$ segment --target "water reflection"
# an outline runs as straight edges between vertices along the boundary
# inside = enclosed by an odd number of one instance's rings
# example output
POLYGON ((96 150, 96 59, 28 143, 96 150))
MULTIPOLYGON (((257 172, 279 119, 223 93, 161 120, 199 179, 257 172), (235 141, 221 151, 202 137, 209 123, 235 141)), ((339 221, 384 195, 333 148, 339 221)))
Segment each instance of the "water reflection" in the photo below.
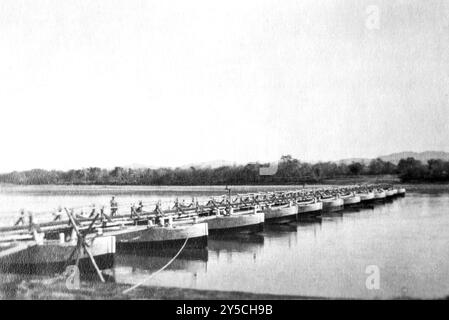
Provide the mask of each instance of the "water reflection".
MULTIPOLYGON (((170 261, 171 257, 167 256, 156 256, 129 254, 117 254, 115 260, 114 269, 119 269, 128 268, 133 272, 137 272, 140 270, 151 271, 155 271, 160 269, 166 265, 170 261)), ((200 254, 185 254, 181 255, 170 264, 167 269, 170 270, 183 270, 189 272, 196 272, 207 269, 208 254, 206 250, 200 254)))
POLYGON ((191 250, 190 252, 184 253, 179 256, 170 264, 166 267, 172 258, 167 255, 150 256, 143 254, 117 254, 113 269, 106 272, 110 275, 110 281, 118 283, 135 284, 147 281, 152 275, 158 272, 156 282, 154 280, 143 284, 150 285, 161 284, 175 286, 194 286, 196 277, 200 273, 207 273, 207 268, 208 254, 207 250, 191 250))
POLYGON ((355 206, 353 207, 345 208, 345 213, 347 214, 354 213, 358 213, 362 210, 361 206, 355 206))
POLYGON ((220 254, 220 252, 245 252, 243 253, 252 252, 256 252, 262 248, 264 244, 265 239, 262 234, 231 234, 225 235, 213 235, 209 237, 208 244, 208 250, 213 253, 220 254))
POLYGON ((321 214, 317 214, 319 215, 304 215, 299 218, 299 225, 304 225, 317 224, 321 224, 322 222, 322 218, 321 214))

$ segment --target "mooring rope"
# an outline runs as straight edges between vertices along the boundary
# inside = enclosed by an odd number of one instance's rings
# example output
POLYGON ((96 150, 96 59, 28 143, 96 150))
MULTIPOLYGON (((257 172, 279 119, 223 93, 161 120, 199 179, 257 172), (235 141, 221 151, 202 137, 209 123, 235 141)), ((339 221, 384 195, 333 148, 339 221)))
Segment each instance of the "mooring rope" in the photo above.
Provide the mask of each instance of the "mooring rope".
POLYGON ((180 249, 174 257, 166 264, 160 269, 157 271, 151 274, 150 276, 139 283, 127 289, 122 292, 124 294, 126 294, 133 290, 137 288, 149 280, 169 266, 179 255, 182 251, 186 245, 189 238, 187 237, 184 243, 180 249))

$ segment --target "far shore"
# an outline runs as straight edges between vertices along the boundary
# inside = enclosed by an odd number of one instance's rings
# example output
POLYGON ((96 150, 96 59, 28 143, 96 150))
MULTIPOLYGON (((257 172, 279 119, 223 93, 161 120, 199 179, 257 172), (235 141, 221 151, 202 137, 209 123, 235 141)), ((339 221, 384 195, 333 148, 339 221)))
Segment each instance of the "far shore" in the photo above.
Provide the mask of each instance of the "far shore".
POLYGON ((76 189, 80 190, 98 192, 110 190, 112 192, 129 188, 129 191, 150 191, 161 192, 168 191, 193 192, 197 191, 200 192, 204 191, 217 192, 222 191, 227 187, 237 192, 252 191, 259 189, 262 191, 268 191, 271 189, 283 190, 309 188, 317 188, 345 186, 360 184, 389 184, 398 187, 404 187, 408 191, 449 191, 449 183, 410 182, 404 183, 396 179, 374 178, 369 179, 363 178, 353 178, 351 179, 341 179, 325 180, 321 182, 313 183, 283 184, 259 185, 255 184, 239 185, 130 185, 126 184, 122 185, 75 184, 47 184, 33 185, 11 184, 0 184, 0 191, 11 192, 24 192, 38 190, 46 190, 50 191, 55 190, 71 190, 76 189))
MULTIPOLYGON (((412 183, 408 182, 407 183, 401 182, 397 176, 393 175, 380 175, 378 176, 361 176, 330 179, 323 180, 315 183, 307 182, 308 183, 299 182, 295 184, 267 184, 227 185, 227 187, 236 192, 252 192, 256 190, 265 191, 272 189, 283 190, 307 188, 313 188, 332 187, 362 184, 385 184, 404 187, 407 191, 414 192, 434 192, 449 191, 449 182, 443 183, 416 182, 412 183)), ((38 189, 51 191, 56 190, 60 191, 77 189, 89 192, 102 192, 109 191, 113 193, 117 191, 122 191, 127 188, 129 192, 136 191, 149 191, 162 192, 166 191, 175 192, 177 191, 182 192, 202 192, 206 191, 211 192, 222 192, 226 187, 226 185, 130 185, 126 184, 120 185, 82 184, 44 184, 36 185, 14 184, 8 184, 0 183, 0 192, 24 192, 38 190, 38 189)))

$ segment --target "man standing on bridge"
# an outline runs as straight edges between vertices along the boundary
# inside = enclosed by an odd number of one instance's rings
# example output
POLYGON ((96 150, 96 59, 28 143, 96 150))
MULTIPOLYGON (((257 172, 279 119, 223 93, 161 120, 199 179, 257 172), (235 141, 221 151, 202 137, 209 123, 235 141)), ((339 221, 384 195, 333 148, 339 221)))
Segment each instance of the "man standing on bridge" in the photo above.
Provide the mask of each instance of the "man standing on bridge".
POLYGON ((111 214, 111 216, 115 216, 116 213, 118 209, 118 205, 116 201, 115 202, 115 197, 113 196, 110 202, 111 214))
POLYGON ((19 218, 14 225, 16 226, 19 225, 24 225, 25 223, 25 211, 26 210, 22 209, 20 211, 20 216, 19 218))

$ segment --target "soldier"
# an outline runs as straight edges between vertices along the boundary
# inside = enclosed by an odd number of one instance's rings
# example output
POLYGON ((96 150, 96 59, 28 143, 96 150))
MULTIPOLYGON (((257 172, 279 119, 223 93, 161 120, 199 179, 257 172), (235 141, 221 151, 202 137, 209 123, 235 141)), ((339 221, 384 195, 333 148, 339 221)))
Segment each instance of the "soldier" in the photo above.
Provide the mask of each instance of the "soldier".
POLYGON ((16 221, 15 226, 20 225, 18 224, 23 225, 25 224, 25 211, 26 210, 22 209, 20 211, 20 216, 18 220, 16 221))
POLYGON ((130 217, 133 218, 134 216, 138 217, 138 214, 136 212, 136 207, 134 203, 133 203, 130 208, 131 212, 130 217))
POLYGON ((76 214, 76 218, 78 219, 82 219, 85 218, 85 213, 83 209, 82 208, 80 212, 76 214))
POLYGON ((141 201, 139 201, 138 206, 136 209, 136 211, 139 215, 140 214, 143 212, 143 202, 141 201))
POLYGON ((62 207, 61 209, 60 205, 55 213, 53 213, 54 217, 54 220, 52 221, 57 221, 61 220, 62 216, 62 207))
POLYGON ((88 217, 89 218, 91 218, 95 216, 96 214, 96 205, 94 204, 92 204, 92 210, 88 217))
POLYGON ((160 208, 160 203, 158 203, 156 204, 155 213, 156 213, 155 222, 158 225, 162 225, 162 220, 163 214, 161 209, 160 208))
POLYGON ((111 212, 111 216, 115 216, 116 213, 118 209, 118 205, 116 201, 114 196, 113 196, 110 202, 111 212))
POLYGON ((28 211, 28 218, 30 229, 31 230, 35 230, 40 231, 39 227, 34 223, 34 214, 30 211, 28 211))

